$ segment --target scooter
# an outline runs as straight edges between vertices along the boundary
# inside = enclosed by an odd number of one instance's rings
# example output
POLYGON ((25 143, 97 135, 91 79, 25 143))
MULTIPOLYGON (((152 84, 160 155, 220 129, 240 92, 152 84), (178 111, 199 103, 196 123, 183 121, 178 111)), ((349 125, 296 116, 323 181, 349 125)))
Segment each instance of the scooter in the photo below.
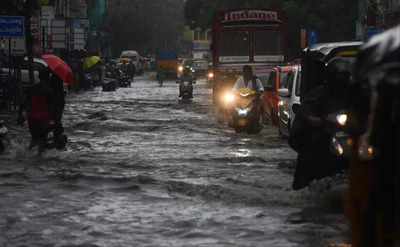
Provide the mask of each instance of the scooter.
POLYGON ((5 144, 6 140, 8 143, 9 141, 7 138, 8 130, 6 126, 5 127, 4 122, 2 119, 0 122, 0 154, 2 154, 5 150, 6 146, 5 148, 5 144))
POLYGON ((195 82, 186 81, 182 81, 184 82, 180 82, 180 96, 182 100, 188 100, 193 98, 193 85, 191 85, 195 82))
POLYGON ((261 122, 261 105, 259 97, 259 93, 251 89, 247 88, 242 88, 235 91, 226 93, 224 100, 226 104, 225 106, 230 118, 229 125, 235 129, 236 133, 239 133, 245 131, 250 134, 259 133, 263 127, 263 125, 261 122))

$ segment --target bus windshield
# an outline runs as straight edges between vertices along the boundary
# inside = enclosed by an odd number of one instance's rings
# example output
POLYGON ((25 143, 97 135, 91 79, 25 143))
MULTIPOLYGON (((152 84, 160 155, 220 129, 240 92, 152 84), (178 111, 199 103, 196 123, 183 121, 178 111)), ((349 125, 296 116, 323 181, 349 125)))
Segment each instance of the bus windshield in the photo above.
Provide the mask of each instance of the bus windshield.
POLYGON ((254 61, 261 61, 282 62, 284 59, 284 51, 282 45, 281 32, 278 30, 262 30, 254 32, 254 61))
POLYGON ((250 53, 249 32, 247 31, 222 31, 219 45, 220 57, 220 62, 248 62, 250 59, 250 53))

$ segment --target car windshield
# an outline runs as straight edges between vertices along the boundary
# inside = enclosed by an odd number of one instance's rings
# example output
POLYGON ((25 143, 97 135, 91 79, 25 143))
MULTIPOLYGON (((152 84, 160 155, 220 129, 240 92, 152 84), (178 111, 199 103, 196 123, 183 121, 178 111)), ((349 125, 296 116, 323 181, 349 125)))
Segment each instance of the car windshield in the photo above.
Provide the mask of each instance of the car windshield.
POLYGON ((288 86, 288 75, 291 73, 289 72, 280 72, 279 88, 287 88, 288 86))

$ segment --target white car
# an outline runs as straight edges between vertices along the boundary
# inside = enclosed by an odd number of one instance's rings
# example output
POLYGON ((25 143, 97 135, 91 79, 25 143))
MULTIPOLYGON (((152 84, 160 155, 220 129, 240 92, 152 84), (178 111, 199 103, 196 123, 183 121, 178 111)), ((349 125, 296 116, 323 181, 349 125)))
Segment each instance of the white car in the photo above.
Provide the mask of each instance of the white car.
POLYGON ((301 76, 301 66, 297 64, 289 75, 288 82, 288 88, 282 88, 278 90, 279 99, 278 108, 278 122, 279 134, 282 136, 288 137, 290 132, 291 127, 295 117, 295 114, 292 108, 300 105, 300 98, 301 76))

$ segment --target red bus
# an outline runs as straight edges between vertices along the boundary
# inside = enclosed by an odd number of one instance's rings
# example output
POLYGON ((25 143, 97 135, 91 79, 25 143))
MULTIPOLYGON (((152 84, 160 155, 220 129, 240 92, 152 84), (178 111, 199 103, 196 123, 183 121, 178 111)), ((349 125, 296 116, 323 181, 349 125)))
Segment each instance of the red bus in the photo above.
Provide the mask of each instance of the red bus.
POLYGON ((213 82, 213 89, 214 103, 218 102, 219 96, 223 89, 231 88, 236 80, 237 75, 241 72, 244 65, 251 65, 255 74, 265 83, 268 77, 272 67, 284 64, 287 58, 286 31, 286 16, 282 11, 273 9, 236 9, 234 10, 221 11, 214 13, 212 30, 213 38, 212 45, 214 81, 213 82))

